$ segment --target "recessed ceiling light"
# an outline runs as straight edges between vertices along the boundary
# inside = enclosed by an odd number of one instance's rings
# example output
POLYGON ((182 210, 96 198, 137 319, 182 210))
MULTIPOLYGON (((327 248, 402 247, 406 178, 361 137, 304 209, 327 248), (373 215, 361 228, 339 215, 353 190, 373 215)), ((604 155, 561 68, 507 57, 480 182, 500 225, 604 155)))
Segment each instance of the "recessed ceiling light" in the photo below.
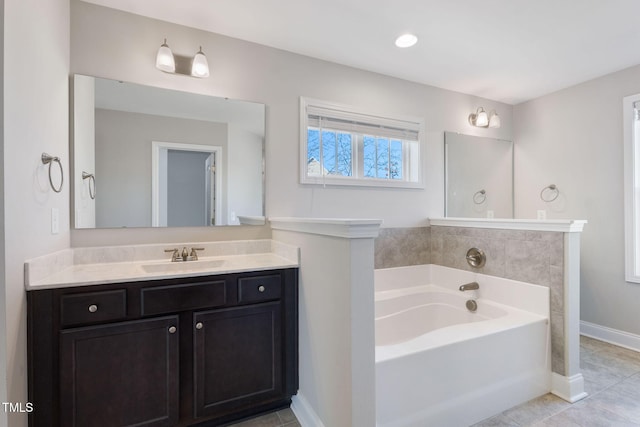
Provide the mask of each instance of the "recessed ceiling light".
POLYGON ((412 34, 404 34, 397 38, 395 42, 396 47, 405 48, 413 46, 417 41, 418 40, 416 36, 412 34))

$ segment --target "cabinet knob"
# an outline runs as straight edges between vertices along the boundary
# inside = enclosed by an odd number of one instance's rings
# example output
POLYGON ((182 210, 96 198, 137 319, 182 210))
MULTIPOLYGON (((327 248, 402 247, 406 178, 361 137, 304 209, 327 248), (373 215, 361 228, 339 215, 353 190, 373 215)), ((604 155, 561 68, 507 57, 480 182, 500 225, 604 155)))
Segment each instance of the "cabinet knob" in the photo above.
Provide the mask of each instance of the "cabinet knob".
POLYGON ((88 309, 89 312, 94 313, 98 310, 98 306, 94 304, 93 304, 89 306, 88 309))
POLYGON ((168 327, 170 328, 168 329, 169 333, 174 334, 177 330, 178 329, 174 326, 170 326, 172 327, 168 327))
POLYGON ((195 326, 196 329, 199 330, 203 328, 203 323, 201 322, 197 322, 195 326))
POLYGON ((261 285, 258 287, 258 291, 262 293, 263 292, 265 291, 265 286, 261 285))

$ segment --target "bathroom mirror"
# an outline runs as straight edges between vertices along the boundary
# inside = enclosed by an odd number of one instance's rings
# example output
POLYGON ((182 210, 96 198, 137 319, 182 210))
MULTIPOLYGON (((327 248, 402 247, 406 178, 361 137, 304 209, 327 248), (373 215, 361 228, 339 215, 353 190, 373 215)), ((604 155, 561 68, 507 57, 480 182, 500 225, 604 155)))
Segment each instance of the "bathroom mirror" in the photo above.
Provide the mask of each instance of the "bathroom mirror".
POLYGON ((264 170, 265 106, 257 103, 220 98, 75 74, 73 81, 73 132, 72 137, 74 226, 78 228, 206 226, 250 224, 264 224, 264 170))
POLYGON ((450 217, 475 218, 513 218, 513 142, 499 139, 473 136, 450 132, 445 132, 445 216, 450 217))

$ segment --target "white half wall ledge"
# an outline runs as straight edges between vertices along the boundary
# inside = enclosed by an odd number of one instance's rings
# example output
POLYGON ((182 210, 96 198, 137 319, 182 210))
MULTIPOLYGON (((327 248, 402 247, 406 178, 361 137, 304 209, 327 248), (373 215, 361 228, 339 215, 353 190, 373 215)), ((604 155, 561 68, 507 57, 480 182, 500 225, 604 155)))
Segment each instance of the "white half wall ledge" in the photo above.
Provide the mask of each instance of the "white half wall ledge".
POLYGON ((588 222, 585 220, 545 220, 523 219, 499 219, 477 218, 429 218, 429 222, 431 226, 465 227, 474 228, 484 228, 514 230, 541 231, 564 232, 582 232, 584 227, 588 222))
POLYGON ((333 218, 302 218, 289 217, 285 218, 269 218, 272 229, 277 230, 292 231, 304 233, 338 237, 350 239, 365 238, 374 238, 378 237, 382 220, 378 219, 355 219, 333 218))

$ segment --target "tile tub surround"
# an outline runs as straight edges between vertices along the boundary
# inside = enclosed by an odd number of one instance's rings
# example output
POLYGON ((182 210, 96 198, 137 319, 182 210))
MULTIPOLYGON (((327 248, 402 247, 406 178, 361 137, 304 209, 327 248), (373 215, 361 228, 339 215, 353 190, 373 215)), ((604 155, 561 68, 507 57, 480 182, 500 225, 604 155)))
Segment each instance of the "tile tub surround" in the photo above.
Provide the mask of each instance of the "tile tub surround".
MULTIPOLYGON (((299 248, 272 240, 257 240, 185 243, 77 248, 68 249, 25 261, 25 285, 27 289, 41 289, 49 287, 74 286, 91 284, 141 280, 208 274, 218 274, 260 269, 297 267, 299 263, 299 248), (172 256, 163 250, 184 247, 189 248, 196 247, 205 249, 198 252, 200 261, 225 260, 221 267, 209 270, 149 273, 144 271, 141 266, 147 263, 168 263, 172 256)), ((196 266, 199 261, 190 261, 183 264, 187 269, 196 266)))
POLYGON ((432 263, 454 268, 541 285, 550 288, 551 297, 552 371, 561 375, 565 374, 564 353, 564 233, 548 231, 511 230, 442 226, 431 226, 432 263), (485 251, 487 259, 486 265, 478 269, 471 267, 465 260, 466 251, 473 246, 485 251))
POLYGON ((374 264, 376 269, 416 265, 431 264, 431 232, 429 227, 417 227, 413 228, 386 228, 380 229, 379 235, 374 241, 375 260, 374 264))
POLYGON ((429 263, 542 285, 550 288, 551 298, 552 359, 552 371, 562 376, 572 377, 575 372, 567 372, 567 364, 577 365, 574 360, 567 361, 565 344, 568 338, 565 333, 568 309, 565 305, 568 264, 564 261, 567 250, 565 235, 581 231, 584 221, 561 220, 557 221, 462 219, 432 219, 430 227, 380 229, 380 238, 376 240, 376 268, 396 267, 417 264, 416 248, 422 248, 415 241, 415 236, 424 236, 423 246, 430 245, 429 263), (468 265, 465 258, 466 252, 471 247, 481 248, 487 254, 487 263, 483 268, 475 269, 468 265), (401 259, 405 253, 408 259, 401 259))

